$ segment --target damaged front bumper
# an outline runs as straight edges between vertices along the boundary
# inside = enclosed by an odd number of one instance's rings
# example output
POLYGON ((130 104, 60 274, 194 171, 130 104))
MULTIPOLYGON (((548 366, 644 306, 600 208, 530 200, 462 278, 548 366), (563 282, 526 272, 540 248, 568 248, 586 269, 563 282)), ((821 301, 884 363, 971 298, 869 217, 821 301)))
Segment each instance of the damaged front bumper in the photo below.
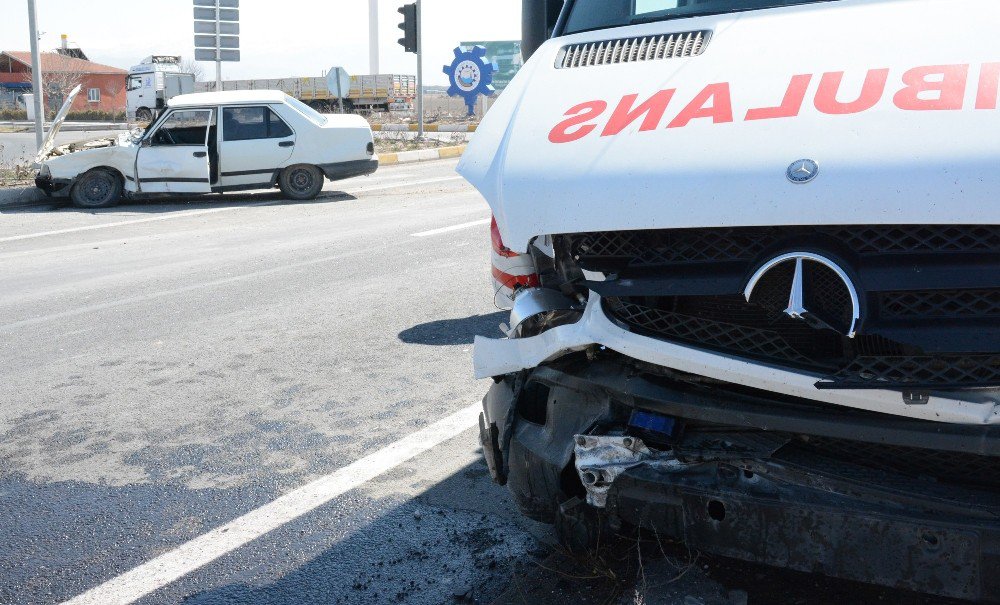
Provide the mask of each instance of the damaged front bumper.
POLYGON ((573 502, 587 500, 592 508, 603 508, 608 519, 650 529, 662 536, 683 540, 692 549, 764 564, 956 598, 1000 602, 1000 426, 963 425, 897 417, 766 394, 750 389, 725 390, 713 385, 692 385, 642 371, 613 353, 587 357, 582 352, 531 370, 516 372, 497 379, 484 401, 481 436, 488 463, 496 481, 507 484, 523 514, 550 523, 573 502))
POLYGON ((575 323, 556 327, 530 338, 492 339, 477 336, 475 340, 474 365, 476 378, 491 378, 536 367, 571 353, 597 346, 607 348, 634 359, 677 371, 777 394, 862 410, 942 423, 1000 425, 1000 401, 997 390, 933 392, 916 402, 897 390, 852 389, 824 390, 815 386, 823 377, 817 374, 752 362, 745 359, 643 336, 629 331, 612 322, 603 311, 600 297, 591 291, 587 306, 580 320, 575 323))
POLYGON ((72 179, 60 179, 54 178, 49 174, 45 174, 39 173, 35 179, 35 186, 49 197, 60 196, 64 196, 68 195, 72 184, 72 179))

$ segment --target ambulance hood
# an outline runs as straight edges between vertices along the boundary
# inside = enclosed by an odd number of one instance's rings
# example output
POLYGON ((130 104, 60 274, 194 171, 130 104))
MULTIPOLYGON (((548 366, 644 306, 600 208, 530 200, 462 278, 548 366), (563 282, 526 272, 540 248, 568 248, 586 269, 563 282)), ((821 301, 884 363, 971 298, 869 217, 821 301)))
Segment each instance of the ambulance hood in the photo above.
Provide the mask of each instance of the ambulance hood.
POLYGON ((724 226, 847 224, 1000 224, 1000 122, 996 108, 1000 55, 1000 4, 992 0, 841 0, 832 2, 662 22, 579 34, 550 40, 529 61, 489 111, 457 168, 484 196, 494 211, 506 245, 522 252, 535 235, 575 232, 724 226), (689 32, 707 32, 703 53, 693 56, 563 68, 559 62, 566 46, 689 32))

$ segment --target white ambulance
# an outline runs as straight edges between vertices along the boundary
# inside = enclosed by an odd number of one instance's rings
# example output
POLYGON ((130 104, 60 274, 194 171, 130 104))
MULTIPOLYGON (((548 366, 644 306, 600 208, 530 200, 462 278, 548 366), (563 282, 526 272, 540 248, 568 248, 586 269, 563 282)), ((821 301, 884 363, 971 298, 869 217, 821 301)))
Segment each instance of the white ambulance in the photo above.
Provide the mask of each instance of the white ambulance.
POLYGON ((487 115, 458 167, 494 210, 494 279, 499 301, 513 307, 507 337, 476 340, 476 376, 493 379, 480 425, 484 451, 494 479, 508 486, 522 513, 559 525, 568 540, 644 528, 718 555, 958 598, 1000 602, 1000 115, 997 110, 1000 75, 1000 3, 989 0, 569 0, 558 14, 544 1, 525 3, 531 31, 552 31, 487 115))

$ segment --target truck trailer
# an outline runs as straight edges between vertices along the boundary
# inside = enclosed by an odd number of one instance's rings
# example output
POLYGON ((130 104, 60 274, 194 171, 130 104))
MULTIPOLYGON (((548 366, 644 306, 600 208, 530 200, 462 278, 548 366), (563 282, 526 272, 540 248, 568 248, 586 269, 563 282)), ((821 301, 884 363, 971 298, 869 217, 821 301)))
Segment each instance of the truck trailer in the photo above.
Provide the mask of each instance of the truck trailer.
MULTIPOLYGON (((351 86, 344 99, 344 109, 349 112, 380 111, 408 111, 412 109, 416 93, 416 77, 409 75, 387 74, 350 76, 351 86)), ((326 77, 293 77, 291 78, 230 80, 222 82, 222 90, 279 90, 321 112, 330 112, 339 109, 339 98, 331 91, 326 77)), ((216 89, 216 82, 204 82, 196 84, 199 92, 210 92, 216 89)))

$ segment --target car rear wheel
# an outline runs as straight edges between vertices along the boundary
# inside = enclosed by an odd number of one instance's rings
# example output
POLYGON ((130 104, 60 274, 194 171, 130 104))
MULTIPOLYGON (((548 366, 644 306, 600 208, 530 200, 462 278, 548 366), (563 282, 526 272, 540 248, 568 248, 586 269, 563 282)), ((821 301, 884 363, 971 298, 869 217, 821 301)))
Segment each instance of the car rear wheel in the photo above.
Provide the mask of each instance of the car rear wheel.
POLYGON ((83 208, 102 208, 116 205, 120 199, 122 191, 122 184, 119 176, 105 169, 96 169, 85 173, 77 179, 71 190, 71 199, 74 205, 83 208))
POLYGON ((323 174, 316 166, 308 165, 295 165, 283 170, 279 179, 279 186, 284 195, 293 200, 311 200, 316 198, 322 189, 323 185, 323 174))

